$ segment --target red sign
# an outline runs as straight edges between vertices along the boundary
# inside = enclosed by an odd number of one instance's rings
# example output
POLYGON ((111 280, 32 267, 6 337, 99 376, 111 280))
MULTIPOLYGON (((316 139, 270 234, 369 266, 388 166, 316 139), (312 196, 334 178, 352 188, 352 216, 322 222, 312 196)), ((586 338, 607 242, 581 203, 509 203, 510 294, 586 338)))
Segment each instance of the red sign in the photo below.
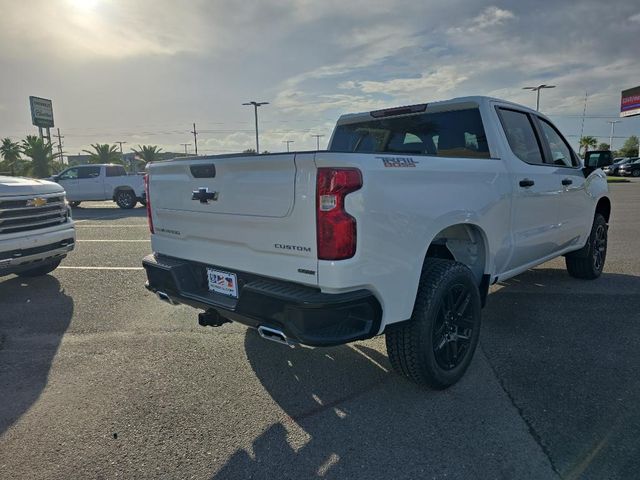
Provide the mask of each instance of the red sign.
POLYGON ((634 88, 622 91, 621 105, 620 116, 625 117, 637 115, 640 115, 640 86, 634 88))

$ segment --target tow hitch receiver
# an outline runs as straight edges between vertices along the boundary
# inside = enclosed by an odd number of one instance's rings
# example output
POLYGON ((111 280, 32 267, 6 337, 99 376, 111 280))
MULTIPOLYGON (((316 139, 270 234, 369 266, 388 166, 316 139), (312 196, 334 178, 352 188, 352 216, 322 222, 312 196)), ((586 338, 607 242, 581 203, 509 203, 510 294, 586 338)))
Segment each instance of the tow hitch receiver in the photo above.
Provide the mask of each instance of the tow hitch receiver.
POLYGON ((217 327, 221 326, 227 323, 231 323, 231 321, 219 315, 216 310, 211 309, 204 312, 198 313, 198 322, 200 326, 204 326, 217 327))

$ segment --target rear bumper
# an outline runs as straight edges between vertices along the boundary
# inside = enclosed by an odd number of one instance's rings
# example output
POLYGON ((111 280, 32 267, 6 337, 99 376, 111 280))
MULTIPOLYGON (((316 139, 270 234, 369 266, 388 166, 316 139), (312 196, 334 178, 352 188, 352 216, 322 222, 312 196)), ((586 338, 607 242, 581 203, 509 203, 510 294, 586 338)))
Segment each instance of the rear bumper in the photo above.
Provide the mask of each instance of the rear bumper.
POLYGON ((72 220, 57 230, 44 233, 35 233, 9 239, 0 240, 0 276, 21 272, 38 266, 38 264, 63 258, 75 247, 75 232, 72 220))
MULTIPOLYGON (((238 299, 209 291, 207 286, 206 265, 166 256, 149 255, 142 261, 148 277, 147 287, 150 291, 163 293, 173 302, 186 304, 199 309, 214 310, 223 317, 254 328, 262 326, 281 330, 288 338, 300 343, 312 346, 326 346, 342 344, 375 336, 379 330, 382 313, 381 306, 373 294, 367 290, 360 290, 338 294, 326 294, 315 288, 288 282, 279 281, 251 274, 231 270, 238 278, 238 299)), ((227 268, 213 266, 226 271, 231 271, 227 268)))

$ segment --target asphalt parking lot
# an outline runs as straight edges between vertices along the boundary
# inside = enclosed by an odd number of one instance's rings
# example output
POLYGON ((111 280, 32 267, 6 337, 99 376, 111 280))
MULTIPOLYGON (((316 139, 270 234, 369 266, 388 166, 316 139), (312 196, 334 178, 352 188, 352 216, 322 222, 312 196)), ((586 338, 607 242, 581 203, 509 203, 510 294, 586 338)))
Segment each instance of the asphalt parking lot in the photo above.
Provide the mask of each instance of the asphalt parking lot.
POLYGON ((235 324, 214 329, 198 327, 194 309, 165 305, 145 290, 141 258, 150 251, 144 208, 123 212, 109 203, 88 204, 74 212, 78 225, 78 247, 52 275, 36 279, 0 278, 0 478, 217 478, 381 478, 536 478, 637 478, 640 461, 640 183, 611 185, 614 203, 605 275, 593 282, 573 280, 566 273, 563 260, 552 261, 492 289, 483 317, 482 343, 465 378, 451 389, 439 392, 416 387, 391 373, 382 338, 329 349, 290 348, 260 339, 255 333, 235 324))

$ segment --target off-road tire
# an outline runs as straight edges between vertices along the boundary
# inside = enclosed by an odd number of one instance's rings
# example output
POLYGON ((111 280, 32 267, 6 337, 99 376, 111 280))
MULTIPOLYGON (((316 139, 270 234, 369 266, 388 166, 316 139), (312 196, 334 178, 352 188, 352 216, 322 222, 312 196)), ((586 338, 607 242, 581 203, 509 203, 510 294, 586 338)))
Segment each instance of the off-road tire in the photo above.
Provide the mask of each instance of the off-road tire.
MULTIPOLYGON (((471 271, 463 264, 449 260, 439 259, 427 259, 422 271, 412 317, 409 321, 390 325, 386 331, 386 345, 390 363, 397 373, 418 384, 426 385, 435 389, 444 389, 456 383, 464 374, 470 364, 478 342, 481 322, 481 299, 476 281, 471 271), (456 365, 445 369, 437 359, 436 349, 438 333, 452 319, 448 317, 446 306, 451 304, 449 295, 461 288, 465 291, 464 308, 459 304, 465 317, 459 316, 458 321, 471 328, 466 349, 456 365)), ((458 339, 454 347, 458 349, 458 339)), ((446 348, 451 348, 447 341, 446 348)))
POLYGON ((43 276, 55 270, 60 264, 62 259, 58 259, 56 260, 47 262, 31 269, 25 270, 15 274, 21 277, 34 277, 43 276))
POLYGON ((116 193, 115 200, 118 206, 122 209, 131 209, 135 207, 137 203, 137 199, 134 192, 130 190, 121 190, 116 193))
POLYGON ((583 279, 597 279, 601 274, 606 260, 608 229, 607 222, 602 214, 596 213, 587 244, 581 249, 565 256, 566 267, 569 274, 573 277, 583 279))

